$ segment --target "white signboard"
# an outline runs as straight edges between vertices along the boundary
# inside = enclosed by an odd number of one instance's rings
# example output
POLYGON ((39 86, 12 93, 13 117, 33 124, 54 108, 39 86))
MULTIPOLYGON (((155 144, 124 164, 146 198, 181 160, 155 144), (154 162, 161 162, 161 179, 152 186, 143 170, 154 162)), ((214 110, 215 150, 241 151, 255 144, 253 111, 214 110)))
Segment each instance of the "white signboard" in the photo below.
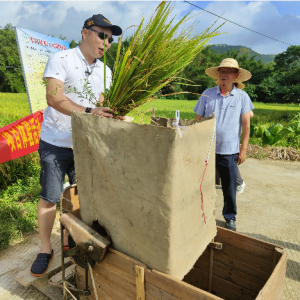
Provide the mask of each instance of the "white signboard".
POLYGON ((24 77, 30 108, 31 113, 33 113, 40 109, 43 109, 47 107, 45 86, 42 83, 42 79, 45 67, 49 57, 56 52, 69 49, 69 43, 65 41, 22 28, 15 27, 15 33, 24 77))

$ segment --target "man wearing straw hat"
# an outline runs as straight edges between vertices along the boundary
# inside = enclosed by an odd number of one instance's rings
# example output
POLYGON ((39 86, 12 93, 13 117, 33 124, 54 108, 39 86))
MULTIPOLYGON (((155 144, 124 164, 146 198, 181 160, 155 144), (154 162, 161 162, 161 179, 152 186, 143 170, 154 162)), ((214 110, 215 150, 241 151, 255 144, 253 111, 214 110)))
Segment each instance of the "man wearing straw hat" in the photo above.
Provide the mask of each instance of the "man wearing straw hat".
POLYGON ((206 90, 202 94, 194 109, 196 113, 195 120, 200 120, 204 117, 208 117, 215 113, 216 115, 216 166, 221 178, 222 188, 224 200, 223 215, 226 221, 226 228, 231 230, 236 231, 236 226, 235 224, 237 211, 236 204, 236 190, 237 164, 241 164, 245 161, 250 132, 250 113, 254 108, 250 98, 247 93, 241 90, 246 86, 242 82, 251 79, 251 73, 245 69, 239 68, 238 62, 234 59, 230 58, 226 58, 221 62, 219 66, 206 69, 205 73, 209 76, 217 80, 217 86, 206 90), (242 143, 241 148, 239 148, 241 129, 242 126, 242 143))

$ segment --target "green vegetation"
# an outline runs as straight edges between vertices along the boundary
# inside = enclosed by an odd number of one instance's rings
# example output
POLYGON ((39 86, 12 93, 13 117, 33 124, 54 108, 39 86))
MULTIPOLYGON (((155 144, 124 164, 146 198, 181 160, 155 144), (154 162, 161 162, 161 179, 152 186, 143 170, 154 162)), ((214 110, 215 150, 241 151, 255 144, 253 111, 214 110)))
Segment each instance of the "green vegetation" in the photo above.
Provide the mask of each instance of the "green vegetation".
POLYGON ((27 94, 25 93, 0 93, 0 128, 4 126, 22 118, 28 115, 30 115, 30 111, 29 104, 27 98, 27 94))
MULTIPOLYGON (((31 174, 25 173, 17 173, 19 179, 9 186, 0 189, 0 217, 1 221, 0 230, 0 249, 4 249, 15 239, 22 239, 24 233, 32 231, 37 228, 37 218, 36 211, 39 197, 38 196, 40 190, 39 181, 39 165, 35 162, 35 164, 30 163, 31 169, 31 174)), ((37 155, 25 156, 22 160, 23 166, 27 161, 36 161, 37 155)), ((4 174, 0 174, 0 178, 2 178, 4 174)), ((15 160, 10 163, 16 164, 15 160)), ((1 164, 0 167, 1 168, 3 164, 1 164)))
MULTIPOLYGON (((38 154, 37 152, 13 160, 5 163, 0 164, 0 218, 1 222, 0 231, 0 249, 6 248, 13 239, 21 239, 24 233, 29 232, 35 229, 37 225, 37 219, 36 212, 38 200, 38 194, 40 190, 39 179, 40 168, 38 154)), ((30 114, 29 106, 26 93, 15 94, 11 93, 0 93, 0 128, 24 117, 30 114)))
MULTIPOLYGON (((250 96, 253 101, 257 101, 265 103, 300 103, 300 46, 291 46, 286 49, 288 50, 267 59, 273 59, 267 64, 265 58, 260 56, 250 49, 238 46, 216 45, 211 45, 204 48, 195 58, 178 76, 184 80, 192 80, 194 86, 185 86, 176 84, 176 79, 161 89, 160 94, 174 94, 166 97, 167 99, 190 100, 195 100, 194 94, 177 94, 183 91, 200 94, 206 89, 215 85, 215 81, 204 73, 205 69, 210 67, 217 66, 224 58, 229 57, 237 59, 241 68, 249 70, 252 74, 252 78, 247 82, 245 90, 250 96)), ((20 64, 13 28, 11 24, 7 24, 4 28, 0 29, 1 44, 0 47, 0 91, 17 93, 25 91, 25 87, 20 64)), ((108 66, 113 70, 118 50, 118 43, 113 43, 107 54, 106 61, 108 66)), ((121 41, 121 56, 125 55, 131 41, 130 37, 121 41)), ((71 48, 76 47, 80 42, 76 43, 73 39, 70 43, 71 48)), ((141 58, 137 57, 136 61, 141 58)))
MULTIPOLYGON (((294 105, 270 104, 258 103, 254 103, 255 108, 254 112, 254 116, 251 120, 251 135, 249 144, 256 144, 262 146, 268 145, 288 147, 290 146, 300 150, 300 105, 294 105), (280 124, 281 125, 273 126, 276 124, 280 124), (269 135, 268 128, 271 132, 269 135)), ((190 101, 164 100, 160 100, 147 103, 127 115, 135 118, 133 122, 140 123, 144 122, 149 125, 152 112, 152 108, 155 108, 155 115, 168 118, 175 118, 175 110, 180 110, 180 117, 184 119, 194 119, 195 117, 193 110, 198 100, 190 101)))
POLYGON ((210 49, 214 51, 215 53, 219 53, 226 52, 234 50, 238 52, 241 57, 245 54, 249 54, 249 58, 254 57, 254 60, 257 61, 261 60, 264 63, 269 63, 274 61, 275 55, 269 54, 271 55, 265 54, 260 54, 248 47, 245 47, 240 45, 236 45, 218 44, 213 44, 215 45, 210 45, 210 49))
POLYGON ((22 73, 21 65, 14 32, 12 24, 8 24, 2 29, 0 29, 0 38, 1 42, 0 51, 0 92, 7 92, 20 93, 25 92, 25 88, 24 81, 22 73))

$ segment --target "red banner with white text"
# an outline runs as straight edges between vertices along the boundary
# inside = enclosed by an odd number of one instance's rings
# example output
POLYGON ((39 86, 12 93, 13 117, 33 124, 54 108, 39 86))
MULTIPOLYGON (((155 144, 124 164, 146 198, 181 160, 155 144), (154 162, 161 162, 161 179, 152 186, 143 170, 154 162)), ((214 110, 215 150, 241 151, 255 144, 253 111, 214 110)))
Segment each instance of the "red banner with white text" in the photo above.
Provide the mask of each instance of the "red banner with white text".
POLYGON ((0 129, 0 164, 16 158, 29 154, 38 150, 40 137, 40 133, 41 127, 43 120, 43 114, 39 111, 35 113, 21 119, 0 129))

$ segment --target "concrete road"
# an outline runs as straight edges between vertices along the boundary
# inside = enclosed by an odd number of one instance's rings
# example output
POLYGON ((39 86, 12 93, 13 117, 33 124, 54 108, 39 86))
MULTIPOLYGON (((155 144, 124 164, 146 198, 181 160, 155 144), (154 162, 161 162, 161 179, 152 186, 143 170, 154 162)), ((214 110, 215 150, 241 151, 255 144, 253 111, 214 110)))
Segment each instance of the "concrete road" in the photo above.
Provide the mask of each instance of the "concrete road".
MULTIPOLYGON (((284 291, 282 300, 300 300, 300 195, 300 162, 293 163, 269 160, 265 160, 247 159, 245 163, 240 166, 241 175, 246 184, 245 190, 241 195, 237 195, 237 232, 245 234, 286 248, 288 254, 287 269, 284 291)), ((216 213, 217 221, 217 225, 225 227, 225 223, 222 216, 223 198, 221 187, 217 187, 216 213)))

